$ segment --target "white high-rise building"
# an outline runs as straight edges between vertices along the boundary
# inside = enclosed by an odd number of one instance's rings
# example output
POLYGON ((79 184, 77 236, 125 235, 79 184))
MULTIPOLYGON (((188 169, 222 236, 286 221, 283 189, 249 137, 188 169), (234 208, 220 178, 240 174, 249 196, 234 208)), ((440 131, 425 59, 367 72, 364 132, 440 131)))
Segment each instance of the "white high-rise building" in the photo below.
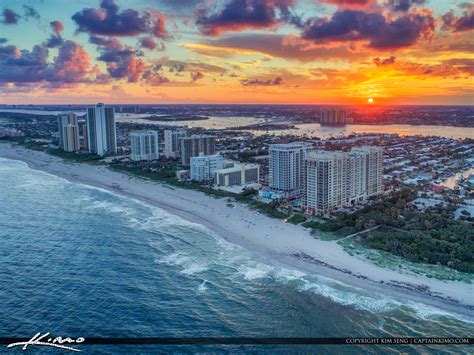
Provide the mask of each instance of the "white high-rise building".
POLYGON ((140 161, 145 160, 149 161, 152 160, 159 159, 158 132, 151 130, 143 130, 141 131, 132 131, 130 135, 131 141, 131 159, 135 161, 140 161))
POLYGON ((358 148, 354 148, 349 152, 310 152, 306 158, 306 190, 305 197, 306 205, 308 213, 327 213, 334 209, 366 200, 369 197, 383 192, 383 183, 382 148, 366 146, 358 148))
POLYGON ((298 194, 304 192, 305 180, 305 157, 311 146, 311 143, 301 142, 292 142, 294 143, 282 144, 269 144, 269 186, 272 191, 284 193, 287 196, 293 196, 298 194))
POLYGON ((70 151, 74 151, 79 150, 78 145, 75 144, 79 140, 78 123, 78 119, 76 115, 72 113, 68 114, 64 114, 58 115, 58 120, 59 142, 59 146, 65 150, 70 151), (67 129, 68 125, 77 127, 77 129, 71 128, 67 129), (67 135, 69 131, 69 135, 67 135))
POLYGON ((179 129, 175 130, 164 130, 164 154, 166 158, 177 158, 180 156, 181 142, 182 138, 186 137, 187 133, 185 129, 179 129))
POLYGON ((215 172, 223 168, 223 160, 222 156, 218 154, 212 155, 202 155, 190 158, 191 169, 190 178, 194 181, 208 181, 213 180, 215 172))
POLYGON ((89 152, 95 154, 102 156, 106 154, 114 154, 117 152, 116 133, 116 128, 114 116, 114 108, 110 107, 106 107, 102 102, 93 107, 87 109, 87 130, 88 136, 89 152))

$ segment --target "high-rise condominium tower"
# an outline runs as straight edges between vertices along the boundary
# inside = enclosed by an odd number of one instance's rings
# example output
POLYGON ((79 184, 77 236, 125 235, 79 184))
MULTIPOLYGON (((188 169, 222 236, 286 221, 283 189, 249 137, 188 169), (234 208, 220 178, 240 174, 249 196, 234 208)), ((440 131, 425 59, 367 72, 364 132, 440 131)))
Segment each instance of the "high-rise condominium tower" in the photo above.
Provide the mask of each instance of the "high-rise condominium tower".
POLYGON ((60 115, 58 117, 59 143, 59 146, 66 151, 76 151, 80 149, 79 142, 79 131, 78 120, 76 115, 72 113, 68 114, 60 115))
POLYGON ((148 160, 148 161, 158 159, 159 157, 158 132, 151 130, 145 130, 141 131, 132 131, 130 137, 131 135, 131 159, 135 161, 148 160))
POLYGON ((182 165, 186 166, 190 166, 190 158, 198 156, 202 154, 205 155, 211 155, 215 154, 215 137, 207 135, 193 135, 189 137, 185 137, 181 139, 181 161, 182 165))
POLYGON ((272 191, 281 192, 290 197, 303 192, 305 183, 305 157, 307 152, 310 148, 311 144, 303 142, 292 142, 294 143, 282 144, 273 144, 269 145, 269 186, 272 191))
POLYGON ((181 144, 181 139, 186 137, 186 129, 179 129, 175 130, 164 130, 164 154, 166 158, 177 158, 180 156, 181 144))
POLYGON ((87 109, 87 130, 88 136, 89 152, 102 156, 106 154, 114 154, 117 152, 116 133, 116 128, 114 116, 114 109, 111 107, 107 107, 102 103, 100 103, 95 106, 87 109))
POLYGON ((306 159, 306 188, 305 199, 308 212, 313 213, 326 213, 338 208, 365 200, 369 197, 383 192, 383 164, 382 148, 376 147, 365 146, 358 148, 354 148, 349 152, 313 152, 309 153, 306 159))
POLYGON ((320 121, 321 125, 344 125, 350 123, 350 120, 348 119, 347 112, 346 110, 335 108, 331 109, 329 109, 321 111, 321 119, 320 121))

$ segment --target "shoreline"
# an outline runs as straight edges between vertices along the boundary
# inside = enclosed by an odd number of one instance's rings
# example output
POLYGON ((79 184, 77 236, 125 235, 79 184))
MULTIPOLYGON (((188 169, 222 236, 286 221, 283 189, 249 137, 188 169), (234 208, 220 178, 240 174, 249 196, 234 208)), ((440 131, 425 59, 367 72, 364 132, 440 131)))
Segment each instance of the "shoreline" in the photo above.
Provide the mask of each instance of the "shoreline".
POLYGON ((43 171, 70 181, 104 189, 118 195, 135 199, 164 210, 189 221, 203 225, 229 242, 247 249, 263 262, 272 265, 277 265, 332 279, 338 282, 376 294, 382 294, 403 304, 410 302, 427 305, 472 319, 474 311, 474 285, 459 281, 444 281, 416 275, 403 274, 376 266, 369 261, 365 261, 350 255, 335 241, 325 241, 316 239, 303 227, 284 223, 261 214, 257 215, 245 205, 234 202, 234 207, 227 206, 226 199, 218 199, 207 196, 197 191, 180 189, 149 180, 145 180, 123 173, 112 171, 105 166, 66 162, 57 157, 8 143, 0 143, 0 157, 25 162, 30 168, 43 171), (120 189, 114 188, 114 184, 118 184, 120 189))

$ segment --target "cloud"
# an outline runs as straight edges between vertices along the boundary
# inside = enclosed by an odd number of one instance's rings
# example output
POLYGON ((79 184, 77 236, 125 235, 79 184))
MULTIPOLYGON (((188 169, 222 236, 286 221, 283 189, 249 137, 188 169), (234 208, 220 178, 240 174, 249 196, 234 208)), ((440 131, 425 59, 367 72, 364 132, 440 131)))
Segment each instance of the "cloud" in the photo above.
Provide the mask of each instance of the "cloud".
POLYGON ((170 82, 170 80, 163 75, 161 71, 162 71, 162 64, 160 63, 155 63, 155 64, 148 67, 143 74, 142 80, 143 79, 148 85, 155 86, 160 86, 162 85, 170 82))
POLYGON ((54 58, 54 63, 50 69, 50 76, 49 81, 55 81, 63 83, 74 83, 81 82, 89 74, 90 66, 90 59, 88 53, 76 42, 68 40, 59 48, 58 55, 54 58))
POLYGON ((100 46, 112 49, 116 49, 116 50, 124 48, 123 47, 123 46, 117 39, 97 36, 90 36, 89 38, 89 42, 97 45, 100 46))
POLYGON ((151 34, 161 38, 167 38, 169 35, 165 27, 165 16, 157 11, 147 11, 141 14, 137 11, 132 9, 127 9, 120 12, 118 7, 113 0, 102 0, 99 9, 87 8, 72 15, 72 19, 78 26, 77 32, 86 32, 92 35, 113 36, 135 36, 143 34, 151 34))
POLYGON ((202 8, 197 10, 197 19, 196 24, 200 27, 203 34, 213 36, 217 35, 223 32, 234 31, 242 31, 248 29, 259 29, 271 27, 280 23, 279 14, 287 20, 290 16, 290 12, 289 8, 293 5, 294 0, 230 0, 225 4, 221 10, 212 13, 208 10, 202 8))
POLYGON ((393 11, 407 12, 412 6, 425 4, 426 0, 388 0, 387 2, 387 6, 393 11))
POLYGON ((24 17, 29 18, 33 18, 39 20, 41 16, 40 15, 38 11, 32 7, 25 5, 23 5, 24 11, 24 17))
POLYGON ((320 0, 320 2, 336 5, 342 7, 364 7, 369 5, 370 4, 374 3, 374 0, 320 0))
POLYGON ((59 21, 53 21, 49 23, 53 30, 53 33, 49 39, 48 38, 47 44, 48 48, 52 48, 60 46, 63 42, 63 39, 61 34, 64 29, 64 25, 59 21))
POLYGON ((459 32, 469 31, 474 29, 474 6, 466 3, 461 4, 461 8, 465 9, 461 17, 456 16, 453 11, 451 11, 441 16, 441 20, 443 24, 442 29, 446 31, 459 32))
POLYGON ((196 81, 201 79, 204 78, 204 74, 200 72, 193 72, 195 73, 191 73, 191 82, 196 82, 196 81))
POLYGON ((7 46, 0 46, 0 82, 7 83, 15 83, 15 85, 21 85, 24 83, 40 83, 58 86, 65 84, 84 82, 88 82, 92 79, 88 77, 94 73, 90 67, 90 60, 86 51, 76 42, 68 40, 61 45, 58 50, 58 54, 54 59, 52 64, 48 62, 49 49, 44 45, 35 45, 31 51, 27 50, 20 50, 13 45, 7 46))
POLYGON ((151 50, 155 49, 157 45, 154 39, 149 37, 145 37, 140 40, 140 46, 144 48, 150 49, 151 50))
POLYGON ((328 46, 316 44, 312 41, 305 40, 294 35, 290 35, 286 36, 277 34, 236 34, 205 42, 203 45, 195 45, 189 44, 184 46, 202 55, 221 57, 229 57, 241 55, 253 55, 257 53, 288 59, 292 59, 304 62, 310 62, 319 59, 341 58, 346 59, 356 59, 362 55, 353 51, 349 51, 345 45, 328 46))
POLYGON ((303 31, 302 38, 312 40, 316 43, 347 42, 356 41, 367 41, 370 48, 379 49, 394 49, 411 46, 421 38, 431 38, 434 32, 435 26, 433 17, 428 13, 415 13, 405 14, 393 19, 387 19, 382 14, 376 13, 368 13, 358 10, 345 9, 334 13, 331 18, 313 19, 307 22, 303 31))
POLYGON ((3 11, 3 19, 1 22, 8 25, 17 24, 19 20, 21 17, 19 14, 12 10, 7 8, 4 8, 3 11))
POLYGON ((121 79, 125 78, 130 82, 138 82, 146 69, 146 64, 144 60, 138 57, 136 51, 129 48, 119 50, 105 50, 97 59, 107 63, 107 71, 112 78, 121 79))
POLYGON ((8 41, 7 38, 0 37, 0 44, 6 43, 8 41))
POLYGON ((273 79, 263 80, 257 78, 253 79, 245 79, 240 82, 244 86, 277 86, 282 84, 283 79, 281 77, 277 77, 273 79))
POLYGON ((389 57, 385 59, 381 59, 378 57, 373 59, 373 61, 377 66, 377 67, 381 66, 385 66, 394 64, 396 60, 396 57, 392 56, 389 57))

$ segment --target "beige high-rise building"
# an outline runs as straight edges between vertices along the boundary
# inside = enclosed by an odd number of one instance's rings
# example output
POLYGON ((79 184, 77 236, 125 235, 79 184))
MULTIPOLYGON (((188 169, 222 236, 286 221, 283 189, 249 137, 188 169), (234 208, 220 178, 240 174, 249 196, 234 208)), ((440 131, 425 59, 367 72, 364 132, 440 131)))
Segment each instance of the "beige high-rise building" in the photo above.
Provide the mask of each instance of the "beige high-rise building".
POLYGON ((382 148, 378 147, 365 146, 358 148, 354 148, 349 152, 310 152, 306 158, 306 190, 305 197, 307 212, 312 213, 327 213, 336 209, 363 201, 369 197, 383 192, 383 161, 382 148))
POLYGON ((64 130, 66 126, 70 124, 73 125, 78 125, 78 120, 77 116, 73 113, 68 113, 70 114, 62 114, 58 115, 58 120, 57 118, 58 125, 59 137, 59 146, 64 149, 64 140, 65 142, 64 134, 64 130))
POLYGON ((215 137, 207 135, 193 135, 189 137, 183 137, 181 140, 181 149, 180 153, 181 157, 181 162, 183 166, 190 166, 190 158, 195 157, 201 155, 215 155, 215 137))
POLYGON ((79 125, 69 124, 64 127, 63 128, 63 148, 64 150, 69 152, 78 151, 80 150, 79 131, 79 125))

